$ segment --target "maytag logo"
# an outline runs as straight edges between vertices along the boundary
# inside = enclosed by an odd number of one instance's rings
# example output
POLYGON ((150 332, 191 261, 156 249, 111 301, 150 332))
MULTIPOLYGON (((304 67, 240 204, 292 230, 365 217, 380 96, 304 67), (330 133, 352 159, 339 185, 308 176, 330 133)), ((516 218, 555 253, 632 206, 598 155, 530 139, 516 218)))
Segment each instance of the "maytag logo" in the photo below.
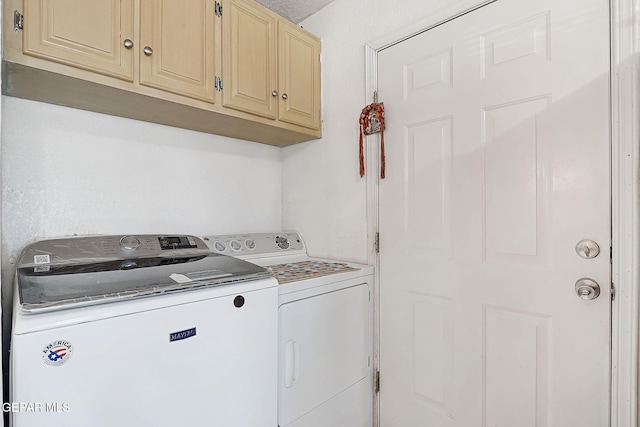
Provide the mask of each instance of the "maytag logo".
POLYGON ((170 342, 182 340, 192 337, 196 335, 196 327, 189 329, 172 333, 170 333, 170 342))

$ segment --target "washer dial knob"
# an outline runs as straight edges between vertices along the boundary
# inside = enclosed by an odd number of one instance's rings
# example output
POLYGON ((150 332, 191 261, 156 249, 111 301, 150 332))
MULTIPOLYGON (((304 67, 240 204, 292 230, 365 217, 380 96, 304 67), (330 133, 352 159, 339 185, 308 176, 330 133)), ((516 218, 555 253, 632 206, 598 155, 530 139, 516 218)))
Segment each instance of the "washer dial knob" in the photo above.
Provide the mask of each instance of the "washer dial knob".
POLYGON ((214 244, 214 249, 219 252, 224 252, 226 249, 226 245, 224 242, 220 241, 216 241, 214 244))
POLYGON ((256 248, 256 244, 254 240, 252 239, 246 239, 244 243, 246 248, 250 250, 254 250, 256 248))
POLYGON ((131 251, 134 251, 138 249, 141 243, 139 239, 137 237, 133 236, 125 236, 120 239, 120 245, 123 249, 131 251))

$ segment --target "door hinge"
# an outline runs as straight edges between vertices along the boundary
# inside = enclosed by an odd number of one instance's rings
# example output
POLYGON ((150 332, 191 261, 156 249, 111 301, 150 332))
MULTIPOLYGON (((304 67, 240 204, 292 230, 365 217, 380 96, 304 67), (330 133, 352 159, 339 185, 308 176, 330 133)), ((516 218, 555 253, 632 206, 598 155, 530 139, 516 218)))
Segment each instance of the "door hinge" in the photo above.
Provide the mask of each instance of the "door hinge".
POLYGON ((376 253, 379 253, 380 251, 380 233, 378 232, 375 233, 374 244, 374 249, 376 253))
POLYGON ((18 32, 23 29, 24 25, 24 18, 23 14, 16 10, 14 12, 14 32, 18 32))
POLYGON ((614 301, 616 296, 616 292, 615 285, 614 283, 611 283, 611 301, 614 301))
POLYGON ((221 3, 217 2, 215 2, 215 12, 216 16, 221 17, 222 15, 222 7, 221 3))
POLYGON ((379 393, 380 391, 380 371, 378 370, 376 370, 375 375, 374 385, 374 389, 375 393, 379 393))
POLYGON ((611 245, 610 247, 610 263, 612 266, 613 262, 613 249, 611 245))
POLYGON ((222 91, 223 87, 222 80, 220 77, 216 76, 215 75, 214 83, 214 87, 216 91, 222 91))

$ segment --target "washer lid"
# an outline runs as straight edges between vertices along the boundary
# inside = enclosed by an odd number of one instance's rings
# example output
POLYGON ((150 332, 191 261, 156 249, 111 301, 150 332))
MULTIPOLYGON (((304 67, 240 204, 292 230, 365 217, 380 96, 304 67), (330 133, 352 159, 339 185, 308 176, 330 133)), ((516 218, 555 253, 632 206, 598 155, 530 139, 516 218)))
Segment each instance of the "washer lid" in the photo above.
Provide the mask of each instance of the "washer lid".
POLYGON ((262 278, 271 276, 267 269, 242 260, 220 254, 207 254, 187 257, 161 257, 139 258, 72 264, 40 265, 22 267, 17 270, 17 281, 20 303, 25 311, 40 311, 60 309, 73 305, 87 305, 145 296, 225 284, 262 278))

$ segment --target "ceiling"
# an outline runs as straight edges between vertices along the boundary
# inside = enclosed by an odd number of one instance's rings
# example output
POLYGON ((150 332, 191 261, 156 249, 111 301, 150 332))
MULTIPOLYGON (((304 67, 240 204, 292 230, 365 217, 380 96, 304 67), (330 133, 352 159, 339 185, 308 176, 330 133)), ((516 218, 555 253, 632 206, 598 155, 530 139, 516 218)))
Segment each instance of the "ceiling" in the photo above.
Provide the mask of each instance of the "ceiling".
POLYGON ((282 16, 297 24, 334 1, 335 0, 255 0, 259 3, 282 16))

